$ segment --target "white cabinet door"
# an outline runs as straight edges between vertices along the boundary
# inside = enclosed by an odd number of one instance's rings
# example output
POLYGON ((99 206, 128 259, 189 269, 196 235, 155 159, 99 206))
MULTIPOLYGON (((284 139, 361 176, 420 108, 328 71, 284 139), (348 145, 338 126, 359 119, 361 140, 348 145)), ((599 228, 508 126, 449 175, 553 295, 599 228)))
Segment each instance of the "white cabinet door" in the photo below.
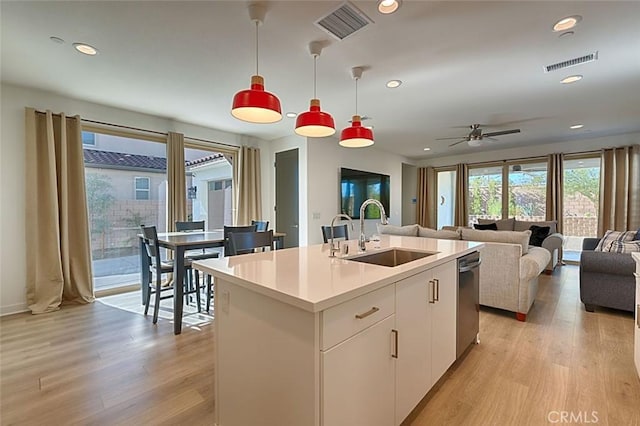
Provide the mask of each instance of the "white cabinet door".
POLYGON ((375 426, 390 426, 394 424, 394 394, 395 360, 392 356, 395 352, 394 336, 395 315, 391 315, 343 342, 322 353, 322 424, 328 426, 354 426, 358 425, 375 426))
POLYGON ((426 271, 403 280, 396 284, 396 325, 398 332, 398 358, 396 364, 396 424, 400 424, 420 401, 429 390, 431 386, 431 343, 430 316, 431 310, 429 306, 431 287, 429 282, 430 271, 426 271))
POLYGON ((456 261, 444 264, 432 269, 430 278, 435 282, 435 303, 431 304, 432 311, 431 320, 431 343, 432 365, 431 371, 432 385, 436 383, 453 363, 456 358, 456 348, 457 296, 456 261))

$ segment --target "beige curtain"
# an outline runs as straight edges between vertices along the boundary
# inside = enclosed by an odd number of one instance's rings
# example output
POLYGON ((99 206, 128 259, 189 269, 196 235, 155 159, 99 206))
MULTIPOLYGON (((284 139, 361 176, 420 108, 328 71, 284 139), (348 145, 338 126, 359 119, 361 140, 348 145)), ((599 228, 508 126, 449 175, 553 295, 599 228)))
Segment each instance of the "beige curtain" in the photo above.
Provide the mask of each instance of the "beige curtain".
POLYGON ((640 229, 640 145, 622 147, 602 150, 601 159, 599 216, 598 221, 598 235, 602 237, 606 230, 615 230, 622 231, 640 229))
POLYGON ((468 181, 469 169, 467 164, 461 164, 456 164, 456 196, 454 220, 454 226, 468 226, 468 181))
POLYGON ((168 206, 167 231, 175 231, 175 221, 185 221, 187 216, 186 211, 186 179, 184 149, 184 135, 179 133, 169 132, 167 138, 167 168, 168 190, 168 206))
POLYGON ((257 220, 262 217, 261 196, 261 180, 260 149, 244 146, 240 149, 238 161, 234 163, 234 175, 235 179, 237 206, 235 223, 238 225, 247 225, 251 223, 251 220, 257 220))
POLYGON ((564 155, 560 153, 556 154, 550 154, 548 157, 547 184, 547 188, 546 199, 547 203, 546 208, 546 220, 550 221, 554 220, 557 221, 557 232, 562 233, 563 205, 563 167, 564 155))
POLYGON ((418 180, 416 214, 417 223, 421 226, 435 229, 437 225, 436 220, 436 181, 435 170, 431 167, 424 168, 418 168, 418 180))
POLYGON ((41 113, 27 107, 25 115, 26 175, 26 256, 28 265, 26 276, 27 286, 27 302, 33 314, 57 311, 63 302, 80 303, 89 303, 94 301, 89 229, 85 188, 84 165, 80 117, 67 118, 64 114, 41 113))

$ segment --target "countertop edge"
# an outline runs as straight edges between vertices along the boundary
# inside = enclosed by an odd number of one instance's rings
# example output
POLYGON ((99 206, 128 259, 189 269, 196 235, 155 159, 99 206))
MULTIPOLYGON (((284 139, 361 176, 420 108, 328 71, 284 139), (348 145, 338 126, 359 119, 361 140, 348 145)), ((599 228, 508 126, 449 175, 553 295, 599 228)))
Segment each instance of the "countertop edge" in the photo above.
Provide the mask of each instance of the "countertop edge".
MULTIPOLYGON (((394 283, 403 279, 433 268, 470 253, 477 251, 483 247, 485 243, 480 243, 467 248, 427 262, 416 262, 415 266, 406 268, 410 264, 405 264, 403 269, 394 275, 370 282, 358 287, 316 302, 302 299, 256 283, 208 266, 205 261, 196 261, 192 264, 194 268, 238 286, 313 313, 322 311, 352 299, 394 283)), ((384 268, 386 267, 373 265, 371 266, 384 268)))

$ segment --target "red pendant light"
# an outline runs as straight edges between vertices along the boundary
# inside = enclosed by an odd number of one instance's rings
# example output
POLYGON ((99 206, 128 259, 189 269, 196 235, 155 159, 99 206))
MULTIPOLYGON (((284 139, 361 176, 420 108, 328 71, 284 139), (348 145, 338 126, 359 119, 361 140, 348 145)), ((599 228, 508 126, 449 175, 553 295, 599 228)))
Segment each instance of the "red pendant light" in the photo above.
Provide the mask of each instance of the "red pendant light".
POLYGON ((251 20, 256 24, 256 75, 252 76, 250 89, 241 91, 235 94, 231 112, 233 116, 240 120, 253 123, 265 124, 280 121, 282 118, 281 108, 279 99, 273 94, 264 90, 264 78, 258 74, 258 27, 264 20, 266 12, 264 3, 251 3, 248 7, 251 20))
POLYGON ((310 137, 325 137, 333 135, 336 131, 333 117, 328 113, 321 111, 320 102, 316 95, 316 66, 317 58, 320 54, 322 49, 322 44, 319 42, 311 42, 309 45, 310 52, 314 59, 314 97, 310 102, 310 107, 309 111, 304 112, 298 115, 296 122, 295 133, 301 136, 310 137))
POLYGON ((352 75, 356 83, 356 113, 352 118, 352 125, 342 130, 339 145, 349 148, 358 148, 370 146, 374 144, 373 133, 371 129, 362 126, 361 122, 361 118, 357 113, 357 83, 362 75, 363 69, 359 67, 354 67, 352 70, 352 75))

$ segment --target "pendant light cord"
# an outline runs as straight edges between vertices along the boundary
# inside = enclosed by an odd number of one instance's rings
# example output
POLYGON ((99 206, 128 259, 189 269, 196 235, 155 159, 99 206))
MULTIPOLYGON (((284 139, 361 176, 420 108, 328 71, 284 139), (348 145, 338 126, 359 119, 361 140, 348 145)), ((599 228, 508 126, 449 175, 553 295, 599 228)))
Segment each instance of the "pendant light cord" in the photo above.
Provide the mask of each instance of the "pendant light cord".
POLYGON ((317 65, 317 55, 314 55, 314 89, 313 98, 316 99, 317 99, 316 91, 317 73, 317 69, 316 71, 317 65))
POLYGON ((355 79, 356 92, 355 105, 356 115, 358 115, 358 78, 355 79))
POLYGON ((257 20, 255 21, 256 29, 256 75, 259 75, 258 65, 259 61, 259 55, 258 57, 259 50, 259 46, 258 29, 259 21, 257 20))

